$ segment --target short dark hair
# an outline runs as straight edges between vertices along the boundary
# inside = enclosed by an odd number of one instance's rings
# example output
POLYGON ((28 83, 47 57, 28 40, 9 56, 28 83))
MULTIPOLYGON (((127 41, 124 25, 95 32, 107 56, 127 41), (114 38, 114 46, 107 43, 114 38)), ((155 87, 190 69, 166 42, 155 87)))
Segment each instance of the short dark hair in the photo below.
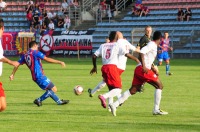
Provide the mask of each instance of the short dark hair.
POLYGON ((29 42, 29 48, 31 48, 36 44, 37 46, 37 42, 36 41, 33 41, 29 42))
POLYGON ((109 40, 112 41, 115 39, 116 35, 117 32, 115 31, 111 31, 109 35, 109 40))
POLYGON ((162 33, 159 31, 155 31, 153 35, 153 40, 155 40, 153 41, 158 40, 162 38, 162 33))

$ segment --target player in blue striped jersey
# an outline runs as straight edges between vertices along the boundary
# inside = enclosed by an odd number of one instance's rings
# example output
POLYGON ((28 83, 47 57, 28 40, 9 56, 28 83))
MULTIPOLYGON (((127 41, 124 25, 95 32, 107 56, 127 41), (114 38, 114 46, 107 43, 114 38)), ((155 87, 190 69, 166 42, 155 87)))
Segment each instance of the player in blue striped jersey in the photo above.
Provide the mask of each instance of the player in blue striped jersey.
POLYGON ((62 64, 60 65, 64 67, 65 67, 65 63, 61 61, 50 58, 45 56, 42 52, 38 51, 38 45, 35 41, 31 41, 29 44, 30 49, 25 54, 21 55, 21 56, 18 62, 19 63, 17 67, 14 68, 12 73, 10 76, 10 80, 14 80, 14 76, 17 70, 20 65, 26 64, 29 69, 30 69, 33 81, 43 90, 46 90, 46 92, 40 97, 34 100, 34 102, 37 106, 41 106, 43 101, 49 97, 50 97, 59 105, 67 104, 70 101, 68 100, 60 100, 56 94, 55 93, 57 90, 56 86, 44 75, 44 73, 42 65, 41 60, 44 60, 50 63, 62 64))

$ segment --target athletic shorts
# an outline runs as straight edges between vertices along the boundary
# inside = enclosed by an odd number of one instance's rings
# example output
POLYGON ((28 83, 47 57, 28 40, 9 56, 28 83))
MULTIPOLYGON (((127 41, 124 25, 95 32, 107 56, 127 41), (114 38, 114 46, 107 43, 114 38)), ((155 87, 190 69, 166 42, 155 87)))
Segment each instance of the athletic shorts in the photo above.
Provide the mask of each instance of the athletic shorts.
POLYGON ((169 55, 167 51, 165 51, 159 54, 158 55, 158 61, 163 61, 164 60, 165 61, 170 59, 169 55))
POLYGON ((139 66, 138 66, 135 68, 134 75, 132 82, 132 85, 141 85, 146 82, 152 82, 153 81, 154 82, 158 80, 158 76, 151 70, 148 71, 148 73, 144 73, 141 65, 139 66))
POLYGON ((5 97, 4 89, 3 88, 1 81, 0 83, 0 97, 5 97))
POLYGON ((102 78, 103 76, 104 80, 108 86, 109 87, 117 88, 121 88, 122 86, 121 77, 120 79, 119 71, 116 65, 113 65, 109 64, 107 65, 103 65, 101 69, 102 73, 102 78))
POLYGON ((120 77, 121 75, 124 71, 125 70, 119 69, 118 70, 120 77))
POLYGON ((44 90, 48 89, 52 89, 54 86, 54 85, 46 76, 42 76, 42 77, 36 79, 35 81, 40 88, 44 90))

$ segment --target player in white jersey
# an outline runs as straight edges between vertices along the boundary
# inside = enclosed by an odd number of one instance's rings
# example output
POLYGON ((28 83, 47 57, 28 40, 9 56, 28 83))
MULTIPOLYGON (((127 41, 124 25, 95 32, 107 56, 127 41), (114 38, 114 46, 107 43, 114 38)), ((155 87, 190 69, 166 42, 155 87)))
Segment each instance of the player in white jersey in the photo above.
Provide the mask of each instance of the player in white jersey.
POLYGON ((94 53, 93 58, 93 66, 94 66, 90 73, 92 73, 90 74, 96 73, 97 69, 96 68, 96 58, 100 56, 102 57, 102 61, 103 65, 101 69, 103 78, 107 85, 109 89, 109 92, 102 95, 99 95, 99 100, 100 98, 103 107, 106 108, 106 99, 108 98, 112 98, 120 94, 121 92, 121 87, 122 83, 121 82, 120 73, 117 67, 119 58, 118 58, 120 55, 127 56, 127 57, 136 61, 139 62, 138 59, 130 54, 129 55, 129 50, 126 50, 126 48, 120 48, 120 47, 116 42, 118 38, 118 36, 123 35, 119 32, 116 32, 114 31, 110 33, 109 38, 110 42, 108 43, 102 44, 96 52, 94 53))
MULTIPOLYGON (((136 48, 136 47, 131 44, 125 39, 123 39, 123 35, 121 35, 120 37, 119 35, 117 42, 120 48, 121 47, 126 48, 127 52, 132 51, 138 52, 141 50, 137 49, 136 48)), ((119 70, 121 70, 120 76, 122 72, 123 73, 126 68, 127 57, 123 55, 119 55, 118 59, 120 60, 118 63, 117 68, 118 66, 119 70)), ((105 87, 106 83, 103 81, 102 81, 93 89, 88 89, 89 95, 91 97, 93 97, 96 92, 99 91, 104 87, 105 87)), ((107 38, 106 40, 108 42, 109 42, 107 38)))
POLYGON ((111 109, 113 115, 116 116, 116 108, 131 96, 131 95, 136 94, 137 91, 140 90, 141 86, 145 81, 155 87, 154 104, 153 114, 156 115, 164 115, 169 113, 164 111, 160 110, 160 107, 161 95, 163 87, 162 83, 158 77, 157 75, 158 73, 152 65, 156 57, 157 53, 157 47, 160 43, 160 40, 162 36, 161 32, 157 31, 155 31, 153 37, 153 41, 149 42, 146 46, 141 49, 141 60, 140 58, 141 63, 135 68, 134 75, 131 88, 123 93, 121 97, 116 101, 112 104, 109 105, 111 109))
MULTIPOLYGON (((4 53, 2 46, 1 41, 4 30, 4 23, 3 19, 0 19, 0 77, 2 73, 3 68, 2 70, 2 62, 7 63, 16 67, 18 62, 9 60, 9 59, 3 56, 3 51, 4 53)), ((4 111, 5 110, 7 106, 5 93, 4 91, 3 84, 4 83, 0 82, 0 112, 4 111)))

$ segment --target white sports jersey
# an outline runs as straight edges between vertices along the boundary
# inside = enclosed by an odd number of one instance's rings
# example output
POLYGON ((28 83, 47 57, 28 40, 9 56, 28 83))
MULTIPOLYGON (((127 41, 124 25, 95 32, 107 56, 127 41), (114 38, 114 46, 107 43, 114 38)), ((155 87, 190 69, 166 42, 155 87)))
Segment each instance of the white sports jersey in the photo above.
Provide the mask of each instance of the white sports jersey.
MULTIPOLYGON (((127 40, 123 39, 119 39, 117 42, 119 47, 122 48, 123 48, 123 50, 127 53, 129 53, 130 50, 135 51, 136 49, 136 47, 129 43, 127 40)), ((118 56, 119 60, 119 62, 117 66, 117 67, 122 70, 125 70, 126 68, 127 57, 124 55, 120 55, 118 56)))
POLYGON ((94 54, 98 57, 101 56, 102 58, 102 63, 103 65, 110 64, 118 65, 118 56, 120 55, 124 55, 127 53, 123 50, 125 49, 119 48, 119 47, 116 42, 112 43, 107 43, 101 44, 101 45, 97 51, 96 50, 94 54))
POLYGON ((151 67, 156 57, 157 53, 157 45, 154 41, 150 41, 146 46, 142 48, 140 52, 144 54, 144 60, 145 66, 149 69, 151 69, 151 67))

